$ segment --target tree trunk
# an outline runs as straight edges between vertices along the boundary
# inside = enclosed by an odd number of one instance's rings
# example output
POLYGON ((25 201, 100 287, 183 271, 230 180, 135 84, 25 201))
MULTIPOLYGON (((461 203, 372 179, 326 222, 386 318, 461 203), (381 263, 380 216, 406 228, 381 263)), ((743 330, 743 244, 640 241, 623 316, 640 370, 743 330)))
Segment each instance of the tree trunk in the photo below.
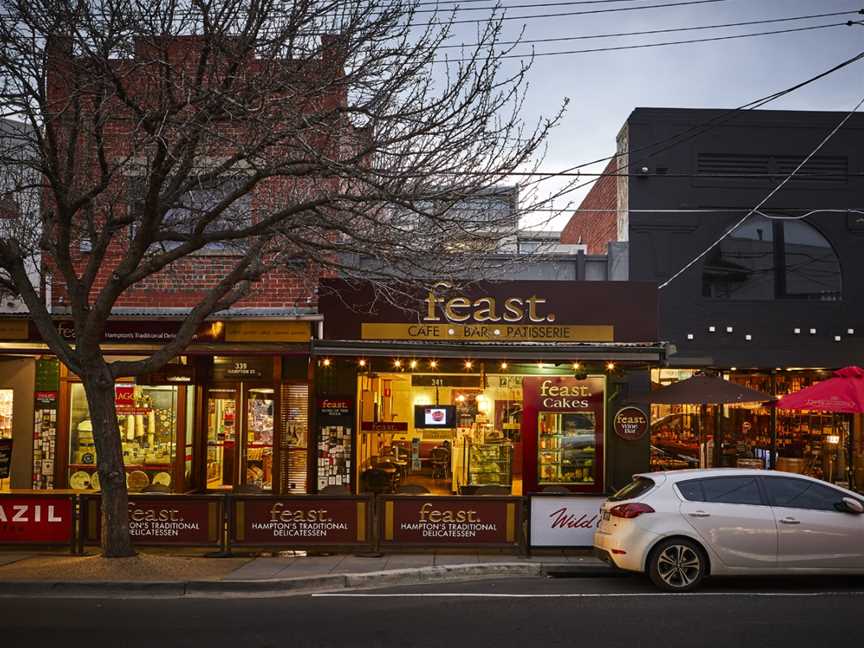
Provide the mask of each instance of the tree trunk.
POLYGON ((126 557, 135 555, 129 530, 128 499, 123 458, 122 444, 115 406, 114 381, 106 364, 101 362, 101 367, 89 367, 82 379, 88 401, 98 462, 98 472, 101 489, 101 546, 104 557, 126 557))

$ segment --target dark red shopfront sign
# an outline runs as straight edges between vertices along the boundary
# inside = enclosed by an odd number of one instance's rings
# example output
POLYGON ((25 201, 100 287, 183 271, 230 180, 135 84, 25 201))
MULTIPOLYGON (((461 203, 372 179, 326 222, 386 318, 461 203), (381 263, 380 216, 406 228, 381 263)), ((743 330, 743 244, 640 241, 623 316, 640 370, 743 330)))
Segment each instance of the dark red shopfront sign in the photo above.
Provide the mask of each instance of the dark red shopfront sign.
POLYGON ((519 529, 520 499, 509 497, 452 497, 384 496, 381 501, 383 507, 381 539, 383 544, 463 545, 490 546, 511 546, 518 543, 517 529, 519 529))
MULTIPOLYGON (((221 544, 223 498, 219 496, 188 496, 142 495, 129 497, 129 523, 133 544, 142 546, 149 545, 211 546, 221 544)), ((85 512, 85 543, 99 543, 101 534, 101 521, 100 500, 99 496, 83 496, 81 505, 85 512)))
POLYGON ((583 378, 572 376, 525 376, 522 382, 523 404, 521 431, 525 462, 523 466, 523 487, 525 492, 537 492, 548 486, 561 486, 575 493, 601 493, 604 488, 605 376, 591 375, 583 378))
POLYGON ((66 496, 37 495, 29 496, 0 496, 0 544, 53 544, 58 545, 71 543, 74 530, 74 507, 72 497, 66 496))
POLYGON ((232 498, 233 518, 231 529, 231 545, 266 546, 345 545, 369 544, 370 499, 361 497, 330 497, 312 496, 276 497, 253 496, 232 498))

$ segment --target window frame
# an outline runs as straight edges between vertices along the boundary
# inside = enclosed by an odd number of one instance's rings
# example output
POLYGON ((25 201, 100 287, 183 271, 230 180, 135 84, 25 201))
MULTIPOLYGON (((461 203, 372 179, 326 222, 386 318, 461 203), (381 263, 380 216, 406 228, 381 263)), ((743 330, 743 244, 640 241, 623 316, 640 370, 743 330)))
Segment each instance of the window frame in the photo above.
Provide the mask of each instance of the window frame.
MULTIPOLYGON (((217 241, 206 244, 201 248, 190 253, 186 256, 243 256, 244 252, 232 246, 231 241, 217 241)), ((138 190, 142 184, 143 176, 137 175, 131 175, 126 178, 127 186, 127 209, 132 216, 141 201, 141 194, 138 190)), ((239 205, 248 212, 247 224, 252 225, 254 221, 253 214, 254 191, 250 191, 234 201, 227 211, 239 205)), ((187 192, 190 195, 199 192, 217 192, 226 184, 243 182, 235 176, 228 176, 221 182, 213 181, 206 186, 200 186, 187 192)), ((170 251, 181 245, 183 241, 161 241, 151 244, 150 249, 158 249, 165 252, 170 251)), ((167 209, 165 216, 165 222, 170 222, 172 212, 176 211, 189 210, 189 207, 177 206, 167 209)), ((130 241, 135 237, 138 223, 133 218, 133 222, 129 227, 129 233, 130 241)), ((211 225, 220 221, 224 213, 211 225)))
MULTIPOLYGON (((847 284, 841 258, 832 242, 819 227, 806 219, 785 219, 781 217, 790 215, 772 211, 771 215, 779 217, 773 219, 761 214, 750 215, 763 218, 771 224, 772 285, 772 296, 764 298, 738 298, 727 296, 706 294, 706 267, 710 262, 710 255, 706 255, 701 264, 702 269, 700 290, 702 298, 713 302, 762 304, 773 302, 798 303, 806 302, 834 303, 844 301, 844 290, 847 284), (789 282, 789 273, 785 270, 781 278, 779 268, 786 268, 786 262, 789 252, 785 244, 786 238, 785 225, 787 221, 805 225, 821 237, 830 249, 838 269, 839 287, 836 298, 830 299, 811 298, 804 294, 789 294, 785 288, 789 282), (777 293, 783 285, 782 294, 777 293)), ((747 222, 741 224, 726 235, 723 239, 731 237, 747 222)), ((722 253, 718 244, 718 255, 722 253)))

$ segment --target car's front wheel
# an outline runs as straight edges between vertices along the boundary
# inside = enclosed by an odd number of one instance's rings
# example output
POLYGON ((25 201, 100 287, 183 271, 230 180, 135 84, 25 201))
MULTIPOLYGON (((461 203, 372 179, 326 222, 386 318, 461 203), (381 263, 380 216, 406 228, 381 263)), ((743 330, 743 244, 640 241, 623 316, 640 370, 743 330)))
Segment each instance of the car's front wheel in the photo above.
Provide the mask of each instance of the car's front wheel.
POLYGON ((648 566, 648 574, 653 583, 662 590, 677 592, 685 592, 694 590, 702 581, 707 571, 707 562, 701 548, 694 542, 685 538, 672 538, 660 542, 651 553, 648 566))

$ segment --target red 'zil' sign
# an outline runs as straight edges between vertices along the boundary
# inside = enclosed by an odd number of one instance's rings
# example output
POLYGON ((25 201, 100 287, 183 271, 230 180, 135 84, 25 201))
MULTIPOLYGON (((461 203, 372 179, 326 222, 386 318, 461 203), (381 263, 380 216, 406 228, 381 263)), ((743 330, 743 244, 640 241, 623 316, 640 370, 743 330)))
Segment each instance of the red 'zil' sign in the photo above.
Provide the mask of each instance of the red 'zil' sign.
POLYGON ((296 497, 280 499, 260 498, 256 497, 235 501, 235 526, 231 544, 263 545, 350 544, 367 542, 368 513, 366 500, 311 497, 307 499, 296 497))
POLYGON ((59 498, 26 497, 0 497, 0 544, 63 544, 71 542, 73 530, 73 516, 72 499, 59 498))

